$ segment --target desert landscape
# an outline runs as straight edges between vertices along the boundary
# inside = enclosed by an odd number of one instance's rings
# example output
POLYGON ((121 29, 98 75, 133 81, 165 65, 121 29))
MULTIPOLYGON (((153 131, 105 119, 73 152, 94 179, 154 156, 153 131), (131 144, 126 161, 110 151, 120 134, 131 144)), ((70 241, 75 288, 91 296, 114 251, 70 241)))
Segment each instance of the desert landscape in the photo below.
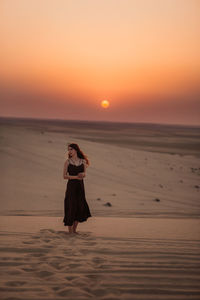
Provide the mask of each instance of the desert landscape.
POLYGON ((200 211, 199 192, 200 186, 199 139, 200 127, 151 124, 73 121, 28 119, 0 118, 1 184, 0 230, 1 238, 1 284, 0 291, 1 299, 81 299, 171 299, 200 299, 200 273, 199 269, 200 247, 200 211), (78 234, 70 235, 62 223, 64 199, 67 180, 62 178, 63 166, 67 156, 67 144, 75 141, 88 157, 90 162, 84 181, 87 201, 93 217, 78 225, 78 234))
POLYGON ((0 163, 1 167, 0 184, 0 300, 200 300, 200 65, 200 25, 200 1, 194 0, 76 0, 44 0, 40 1, 30 0, 2 0, 0 6, 1 58, 0 77, 0 163))

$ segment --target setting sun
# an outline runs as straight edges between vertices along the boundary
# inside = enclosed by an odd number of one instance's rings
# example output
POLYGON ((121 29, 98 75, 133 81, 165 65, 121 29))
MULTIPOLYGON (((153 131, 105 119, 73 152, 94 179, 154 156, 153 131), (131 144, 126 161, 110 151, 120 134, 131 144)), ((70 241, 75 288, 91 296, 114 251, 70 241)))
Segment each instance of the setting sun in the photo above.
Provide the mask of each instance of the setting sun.
POLYGON ((104 99, 101 103, 101 106, 104 108, 108 108, 110 104, 109 101, 105 100, 104 99))
POLYGON ((200 33, 200 0, 148 0, 136 0, 132 1, 116 0, 59 1, 53 0, 34 1, 36 0, 22 1, 0 0, 0 27, 1 43, 0 64, 0 98, 1 116, 70 119, 121 122, 140 122, 200 125, 200 41, 199 37, 200 33))

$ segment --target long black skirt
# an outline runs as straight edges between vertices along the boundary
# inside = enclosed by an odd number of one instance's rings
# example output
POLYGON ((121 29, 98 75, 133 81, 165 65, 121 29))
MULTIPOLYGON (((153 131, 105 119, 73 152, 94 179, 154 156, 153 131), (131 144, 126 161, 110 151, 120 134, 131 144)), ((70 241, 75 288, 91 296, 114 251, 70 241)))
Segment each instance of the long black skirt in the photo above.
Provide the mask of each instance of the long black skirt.
POLYGON ((64 221, 64 226, 72 226, 74 221, 82 222, 86 221, 88 217, 91 217, 91 215, 89 207, 86 200, 85 193, 84 183, 83 180, 71 179, 72 180, 68 180, 65 194, 64 205, 64 216, 63 223, 64 221))

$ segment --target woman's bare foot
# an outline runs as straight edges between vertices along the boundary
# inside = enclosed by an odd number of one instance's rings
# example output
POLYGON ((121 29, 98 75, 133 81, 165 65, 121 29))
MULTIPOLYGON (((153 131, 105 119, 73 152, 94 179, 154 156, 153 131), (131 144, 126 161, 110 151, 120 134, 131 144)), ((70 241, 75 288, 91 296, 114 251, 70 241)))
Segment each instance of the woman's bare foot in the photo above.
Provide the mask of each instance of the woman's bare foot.
POLYGON ((75 234, 76 232, 77 234, 76 229, 78 225, 78 221, 74 221, 73 226, 73 231, 75 234))
POLYGON ((73 224, 72 226, 68 226, 68 230, 70 234, 73 233, 73 224))

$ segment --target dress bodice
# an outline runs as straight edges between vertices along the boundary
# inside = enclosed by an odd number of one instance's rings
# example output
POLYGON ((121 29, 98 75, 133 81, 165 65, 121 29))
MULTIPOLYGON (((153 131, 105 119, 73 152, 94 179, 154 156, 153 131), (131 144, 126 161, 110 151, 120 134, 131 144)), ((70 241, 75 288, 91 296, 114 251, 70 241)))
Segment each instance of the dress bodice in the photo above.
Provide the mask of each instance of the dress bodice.
POLYGON ((78 175, 78 173, 84 172, 84 165, 82 162, 81 164, 77 166, 73 164, 69 163, 68 167, 68 171, 69 175, 74 176, 78 175))

